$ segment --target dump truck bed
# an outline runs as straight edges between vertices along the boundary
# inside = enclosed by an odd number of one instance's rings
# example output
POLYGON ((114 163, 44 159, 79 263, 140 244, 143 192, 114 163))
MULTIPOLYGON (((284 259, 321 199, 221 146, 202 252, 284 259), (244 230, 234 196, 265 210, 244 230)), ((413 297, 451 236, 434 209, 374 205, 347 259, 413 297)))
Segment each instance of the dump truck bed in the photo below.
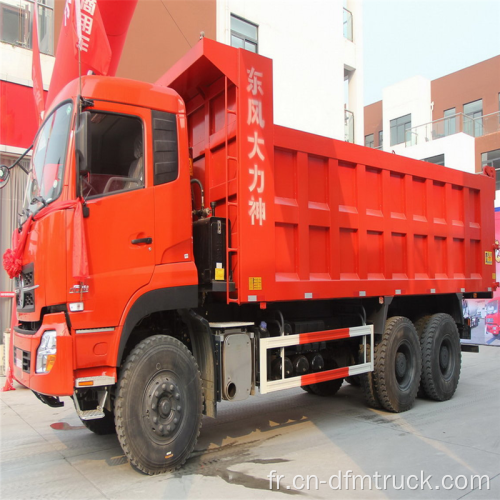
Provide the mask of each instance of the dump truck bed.
POLYGON ((381 296, 482 292, 491 291, 496 280, 493 264, 495 183, 492 177, 481 174, 475 175, 275 125, 273 119, 272 61, 261 56, 204 39, 156 83, 173 87, 185 99, 188 116, 189 140, 193 158, 193 173, 204 185, 208 202, 216 202, 216 216, 229 218, 231 230, 228 251, 232 277, 237 291, 228 295, 228 299, 239 303, 381 296))

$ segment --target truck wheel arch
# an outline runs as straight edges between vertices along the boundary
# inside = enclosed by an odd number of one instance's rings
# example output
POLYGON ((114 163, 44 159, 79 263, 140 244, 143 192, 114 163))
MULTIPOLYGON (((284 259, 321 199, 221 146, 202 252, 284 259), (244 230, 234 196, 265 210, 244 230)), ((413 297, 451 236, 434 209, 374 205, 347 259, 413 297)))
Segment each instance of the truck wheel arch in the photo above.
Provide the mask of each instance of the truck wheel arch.
POLYGON ((115 366, 119 367, 123 361, 124 354, 127 344, 132 333, 137 324, 145 317, 157 312, 178 310, 179 309, 187 309, 197 307, 198 303, 198 287, 195 285, 172 287, 147 291, 135 299, 127 314, 120 338, 115 366))

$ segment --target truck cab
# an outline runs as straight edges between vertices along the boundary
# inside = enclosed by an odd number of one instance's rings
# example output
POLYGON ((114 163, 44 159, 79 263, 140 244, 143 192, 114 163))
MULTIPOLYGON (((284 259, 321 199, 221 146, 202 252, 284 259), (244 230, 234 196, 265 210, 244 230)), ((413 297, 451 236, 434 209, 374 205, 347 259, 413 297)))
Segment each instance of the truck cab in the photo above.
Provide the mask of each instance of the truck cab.
POLYGON ((119 342, 124 327, 133 328, 126 320, 138 296, 151 303, 173 297, 178 307, 193 307, 197 305, 197 273, 193 255, 189 169, 185 110, 183 102, 175 92, 167 88, 128 80, 88 76, 82 79, 82 93, 93 98, 80 102, 78 82, 72 82, 63 89, 54 108, 50 110, 36 138, 22 222, 26 224, 30 216, 36 221, 27 237, 23 268, 16 285, 19 324, 16 328, 16 378, 35 391, 50 382, 51 395, 71 395, 78 379, 98 374, 115 380, 118 352, 126 347, 119 342), (57 352, 50 354, 51 363, 43 361, 48 355, 36 349, 44 335, 49 346, 54 343, 47 331, 68 339, 69 356, 60 352, 64 342, 58 342, 57 352), (85 282, 74 276, 75 261, 86 259, 91 272, 85 282), (78 220, 77 210, 71 204, 72 199, 82 204, 82 219, 78 220), (36 358, 35 370, 26 370, 28 358, 36 358), (69 360, 63 367, 54 361, 59 357, 69 360), (73 335, 66 331, 70 324, 73 335), (81 238, 86 240, 82 251, 81 238))

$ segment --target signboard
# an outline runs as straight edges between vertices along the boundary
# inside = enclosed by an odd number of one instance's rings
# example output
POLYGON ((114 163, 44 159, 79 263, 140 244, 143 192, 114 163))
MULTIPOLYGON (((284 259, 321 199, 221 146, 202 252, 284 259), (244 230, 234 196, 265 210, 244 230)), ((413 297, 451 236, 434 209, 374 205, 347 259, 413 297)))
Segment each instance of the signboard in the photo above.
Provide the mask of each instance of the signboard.
MULTIPOLYGON (((464 300, 462 305, 464 318, 470 320, 471 326, 471 340, 462 340, 463 344, 485 345, 500 346, 500 288, 495 291, 492 299, 470 299, 464 300)), ((496 240, 500 242, 500 211, 496 208, 495 215, 495 230, 496 240)), ((499 281, 500 275, 500 251, 496 250, 493 258, 496 269, 496 281, 499 281)))

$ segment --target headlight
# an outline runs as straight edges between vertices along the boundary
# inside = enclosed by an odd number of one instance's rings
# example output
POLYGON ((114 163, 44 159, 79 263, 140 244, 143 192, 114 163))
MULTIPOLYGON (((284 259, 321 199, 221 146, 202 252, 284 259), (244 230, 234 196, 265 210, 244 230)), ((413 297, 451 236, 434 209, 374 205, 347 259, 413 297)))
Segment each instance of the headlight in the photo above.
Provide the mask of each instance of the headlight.
POLYGON ((42 336, 41 340, 40 345, 37 351, 36 366, 36 373, 44 373, 49 372, 52 368, 55 362, 57 349, 57 336, 56 331, 46 331, 42 336))

